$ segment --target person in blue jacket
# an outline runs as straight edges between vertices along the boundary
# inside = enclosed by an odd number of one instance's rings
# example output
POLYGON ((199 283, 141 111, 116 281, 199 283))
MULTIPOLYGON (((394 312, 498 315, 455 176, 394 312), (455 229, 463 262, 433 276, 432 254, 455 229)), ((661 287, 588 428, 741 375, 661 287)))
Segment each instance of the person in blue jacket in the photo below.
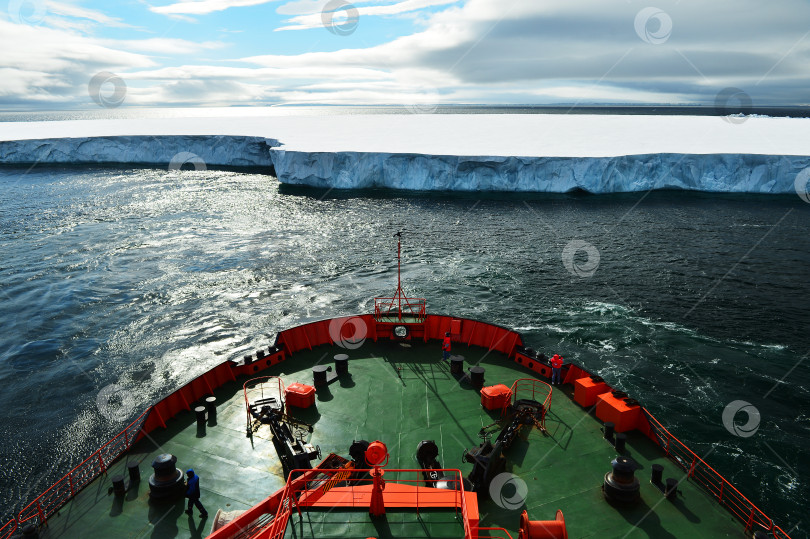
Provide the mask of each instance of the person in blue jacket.
POLYGON ((200 495, 199 477, 195 474, 193 468, 186 471, 188 477, 187 488, 185 496, 188 498, 188 508, 185 512, 189 515, 193 515, 192 506, 196 506, 200 511, 200 517, 204 518, 208 516, 207 512, 200 501, 200 495))

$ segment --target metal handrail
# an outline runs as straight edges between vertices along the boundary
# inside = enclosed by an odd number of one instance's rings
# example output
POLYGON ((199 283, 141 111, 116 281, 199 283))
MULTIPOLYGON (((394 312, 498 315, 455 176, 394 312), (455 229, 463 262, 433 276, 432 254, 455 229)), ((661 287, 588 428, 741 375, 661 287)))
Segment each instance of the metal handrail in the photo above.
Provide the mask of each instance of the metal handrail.
POLYGON ((0 528, 0 539, 10 539, 15 533, 17 529, 17 519, 12 519, 0 528))
MULTIPOLYGON (((532 400, 538 400, 535 398, 537 391, 537 384, 541 384, 547 388, 547 393, 542 404, 541 426, 544 426, 544 419, 549 408, 552 395, 552 388, 548 383, 532 378, 522 378, 515 381, 510 388, 512 392, 512 403, 518 402, 518 391, 525 389, 531 386, 532 394, 532 400)), ((502 411, 502 415, 505 414, 510 402, 507 400, 504 404, 502 411)))
POLYGON ((141 430, 143 423, 152 407, 149 407, 137 418, 118 434, 70 471, 41 494, 19 512, 16 526, 21 526, 29 521, 38 526, 46 523, 47 519, 97 477, 106 472, 111 464, 132 446, 141 430))
POLYGON ((751 530, 755 525, 768 531, 775 537, 790 539, 788 535, 777 526, 773 522, 767 515, 749 500, 736 488, 664 427, 646 408, 642 408, 647 416, 652 432, 653 438, 671 459, 687 473, 687 477, 700 485, 722 505, 745 524, 745 530, 751 530))
POLYGON ((405 314, 406 312, 410 315, 416 317, 418 321, 423 321, 426 317, 426 299, 422 298, 408 298, 404 296, 400 298, 396 297, 375 297, 374 319, 379 319, 382 317, 390 315, 392 311, 398 314, 405 314), (397 302, 398 299, 404 302, 404 306, 397 302), (403 311, 400 313, 400 307, 403 311))
MULTIPOLYGON (((268 526, 256 531, 252 537, 267 537, 271 539, 283 537, 289 517, 294 508, 300 512, 301 506, 298 502, 301 493, 308 491, 316 491, 324 482, 318 482, 317 486, 307 487, 313 475, 345 473, 346 468, 330 469, 317 468, 292 470, 283 491, 276 513, 268 526), (292 478, 299 473, 304 475, 292 478)), ((454 479, 448 479, 449 482, 458 482, 459 488, 454 490, 454 499, 452 507, 457 511, 461 509, 465 539, 471 539, 473 535, 469 519, 463 481, 460 469, 436 469, 429 471, 440 472, 448 472, 456 475, 454 479)), ((386 476, 385 483, 400 483, 407 484, 414 483, 417 488, 421 482, 427 484, 428 480, 419 477, 420 473, 426 471, 422 469, 384 469, 386 476), (416 473, 416 479, 403 479, 390 476, 398 473, 405 474, 416 473)), ((348 478, 342 480, 348 483, 356 483, 351 486, 352 490, 361 484, 373 484, 373 478, 368 477, 348 478)), ((371 473, 372 469, 351 469, 352 473, 371 473)), ((357 497, 352 494, 352 504, 357 497)), ((419 493, 417 489, 417 506, 419 493)))

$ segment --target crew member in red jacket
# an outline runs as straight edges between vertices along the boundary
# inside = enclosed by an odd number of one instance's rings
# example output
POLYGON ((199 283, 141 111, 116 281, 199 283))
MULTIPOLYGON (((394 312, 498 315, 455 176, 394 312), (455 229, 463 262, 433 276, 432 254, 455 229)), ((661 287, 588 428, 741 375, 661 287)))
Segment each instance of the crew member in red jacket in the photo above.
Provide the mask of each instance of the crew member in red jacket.
POLYGON ((552 379, 551 381, 552 385, 559 385, 560 383, 561 369, 563 365, 563 358, 556 354, 550 360, 552 368, 552 379))
POLYGON ((451 346, 451 342, 450 333, 446 331, 443 341, 442 345, 443 357, 443 361, 447 361, 450 357, 451 346))

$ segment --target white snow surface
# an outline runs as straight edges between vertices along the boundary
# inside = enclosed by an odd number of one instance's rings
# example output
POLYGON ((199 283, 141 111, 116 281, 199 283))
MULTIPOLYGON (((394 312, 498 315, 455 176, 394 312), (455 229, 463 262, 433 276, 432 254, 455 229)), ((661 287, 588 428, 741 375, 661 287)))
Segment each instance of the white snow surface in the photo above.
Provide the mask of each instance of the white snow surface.
POLYGON ((577 188, 597 193, 677 188, 724 192, 793 193, 796 175, 810 165, 810 119, 747 117, 564 115, 442 115, 361 115, 161 118, 132 120, 81 120, 0 124, 0 154, 0 163, 135 163, 164 165, 180 154, 194 154, 209 166, 273 166, 280 182, 323 187, 523 191, 566 192, 577 188))

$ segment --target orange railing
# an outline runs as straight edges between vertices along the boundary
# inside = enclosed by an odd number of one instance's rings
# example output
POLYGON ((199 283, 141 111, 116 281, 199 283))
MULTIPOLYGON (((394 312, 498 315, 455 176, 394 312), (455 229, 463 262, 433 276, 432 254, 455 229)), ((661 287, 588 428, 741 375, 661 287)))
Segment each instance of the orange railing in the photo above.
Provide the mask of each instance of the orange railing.
MULTIPOLYGON (((262 384, 274 379, 277 381, 277 385, 276 392, 278 396, 280 406, 284 409, 285 390, 283 380, 276 376, 264 376, 250 379, 243 384, 243 391, 247 417, 247 424, 249 429, 253 419, 250 412, 250 402, 249 393, 259 393, 259 399, 264 399, 265 388, 262 384), (254 385, 251 387, 248 385, 254 385)), ((266 390, 270 395, 270 387, 266 390)))
POLYGON ((151 409, 151 406, 122 431, 81 463, 74 468, 28 505, 20 511, 17 520, 19 526, 29 522, 37 526, 41 525, 68 501, 98 476, 106 472, 109 466, 119 457, 132 446, 139 434, 146 417, 151 409))
MULTIPOLYGON (((544 419, 550 405, 552 393, 552 387, 547 383, 539 380, 528 378, 523 378, 515 381, 511 386, 512 398, 512 403, 516 403, 519 398, 518 393, 522 390, 525 395, 530 388, 531 392, 531 399, 537 401, 538 394, 542 395, 545 391, 545 396, 542 405, 543 406, 540 424, 544 427, 544 419)), ((502 415, 506 413, 510 401, 506 401, 502 410, 502 415)))
POLYGON ((8 539, 12 537, 15 533, 17 529, 17 523, 16 519, 12 519, 0 528, 0 539, 8 539))
MULTIPOLYGON (((294 509, 300 514, 302 508, 317 504, 318 496, 313 503, 306 498, 305 493, 316 493, 332 480, 322 477, 313 481, 312 476, 345 474, 347 469, 318 469, 309 469, 293 470, 284 489, 274 517, 269 523, 254 531, 250 537, 266 537, 271 539, 283 537, 289 519, 294 509)), ((446 479, 451 484, 457 483, 457 488, 452 490, 422 489, 415 488, 415 496, 410 496, 398 502, 389 500, 385 502, 386 509, 409 508, 422 506, 454 508, 457 514, 461 512, 465 539, 469 539, 473 537, 461 473, 458 469, 437 469, 432 471, 450 474, 455 479, 446 479), (434 491, 446 495, 453 492, 452 502, 439 501, 427 491, 434 491)), ((360 509, 368 507, 363 501, 363 493, 368 493, 368 488, 374 481, 370 476, 358 478, 341 478, 342 482, 347 483, 350 495, 345 496, 341 507, 360 509), (361 493, 358 487, 364 487, 361 493)), ((385 484, 405 484, 415 487, 426 486, 428 481, 422 475, 423 469, 385 469, 385 484), (401 478, 397 474, 415 474, 415 479, 401 478)), ((351 473, 369 473, 373 470, 351 469, 351 473)))
POLYGON ((406 317, 408 321, 423 322, 426 318, 426 300, 422 298, 408 298, 404 297, 381 297, 375 298, 374 319, 379 320, 382 318, 391 318, 395 317, 401 320, 406 317))
POLYGON ((702 487, 741 521, 745 524, 746 530, 755 531, 755 527, 769 531, 774 537, 789 539, 788 535, 775 525, 769 517, 742 494, 737 489, 684 444, 674 436, 644 408, 642 408, 649 422, 651 431, 650 436, 665 451, 666 455, 670 458, 687 473, 687 477, 702 487))

